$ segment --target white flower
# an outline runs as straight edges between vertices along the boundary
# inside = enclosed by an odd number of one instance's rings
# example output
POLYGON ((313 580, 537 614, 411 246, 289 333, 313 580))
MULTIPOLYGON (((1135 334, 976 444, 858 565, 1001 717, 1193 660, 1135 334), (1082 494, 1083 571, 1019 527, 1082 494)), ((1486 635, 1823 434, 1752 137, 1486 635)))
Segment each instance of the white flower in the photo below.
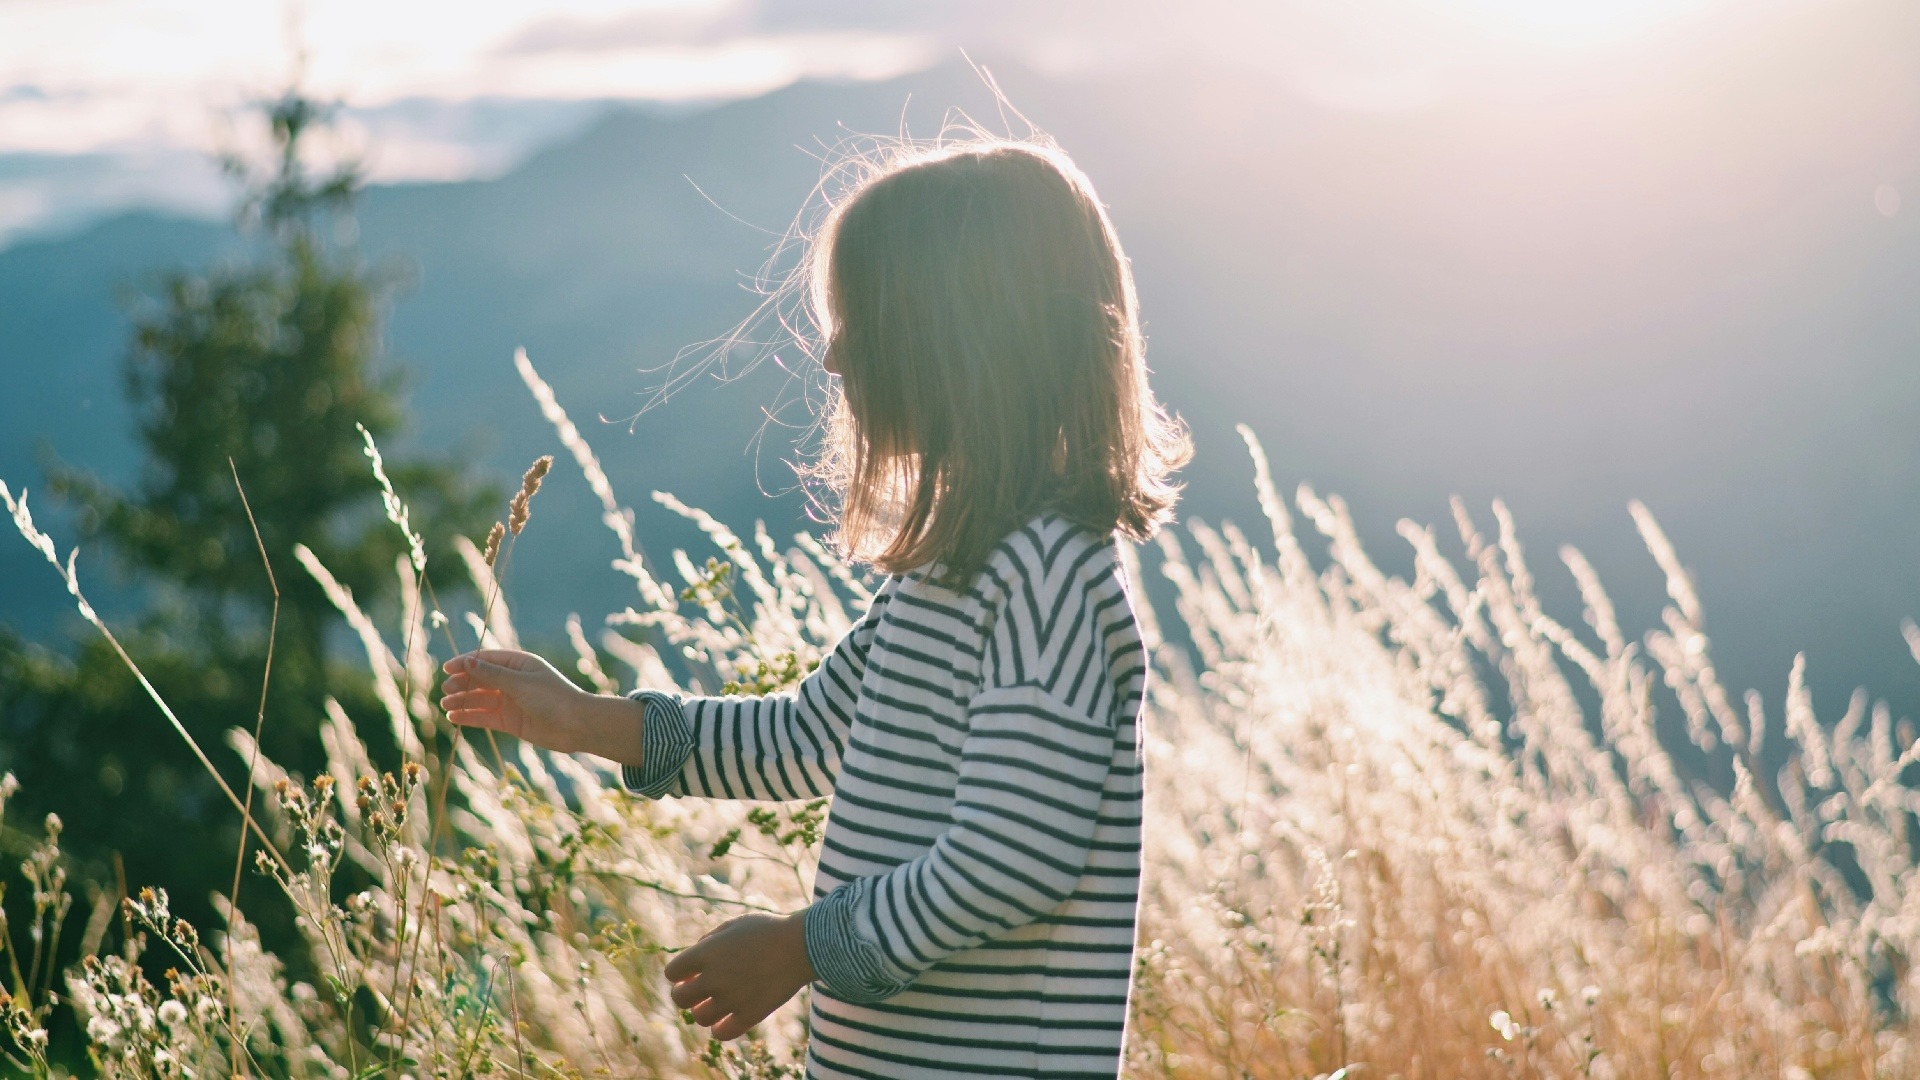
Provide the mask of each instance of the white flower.
POLYGON ((169 1027, 180 1025, 186 1021, 188 1014, 186 1007, 177 1000, 170 1000, 159 1006, 158 1015, 161 1022, 169 1027))
POLYGON ((103 1016, 95 1016, 88 1021, 86 1029, 87 1035, 91 1042, 104 1044, 112 1042, 120 1033, 120 1026, 113 1021, 103 1016))

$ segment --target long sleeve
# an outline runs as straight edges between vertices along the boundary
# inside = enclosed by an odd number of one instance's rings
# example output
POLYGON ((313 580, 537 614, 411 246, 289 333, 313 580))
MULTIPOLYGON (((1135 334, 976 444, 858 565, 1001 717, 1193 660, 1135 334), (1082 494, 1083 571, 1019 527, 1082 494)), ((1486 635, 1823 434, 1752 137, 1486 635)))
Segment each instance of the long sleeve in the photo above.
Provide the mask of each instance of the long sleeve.
POLYGON ((1117 704, 1106 631, 1129 614, 1119 589, 1092 589, 1082 571, 1101 549, 1089 544, 1076 560, 1063 554, 1053 561, 1036 549, 998 574, 1003 592, 987 639, 980 687, 968 701, 949 821, 927 852, 879 875, 849 880, 809 908, 805 928, 808 955, 825 987, 845 1002, 874 1002, 895 995, 942 958, 1033 921, 1070 899, 1085 871, 1115 753, 1117 704))
POLYGON ((655 690, 636 691, 632 696, 643 703, 642 766, 622 768, 622 781, 630 791, 654 798, 670 795, 752 800, 792 800, 830 796, 838 773, 874 633, 895 581, 889 578, 866 613, 794 690, 769 695, 696 697, 655 690))

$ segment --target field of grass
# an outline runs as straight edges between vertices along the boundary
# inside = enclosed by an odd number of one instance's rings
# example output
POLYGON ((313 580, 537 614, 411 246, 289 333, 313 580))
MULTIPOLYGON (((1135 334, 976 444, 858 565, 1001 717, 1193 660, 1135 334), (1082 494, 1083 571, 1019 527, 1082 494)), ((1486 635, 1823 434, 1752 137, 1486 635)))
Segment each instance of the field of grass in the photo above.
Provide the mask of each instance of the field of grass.
MULTIPOLYGON (((1633 511, 1671 596, 1660 628, 1630 638, 1583 558, 1560 552, 1586 600, 1579 620, 1544 611, 1511 519, 1495 506, 1490 528, 1457 511, 1464 562, 1450 561, 1428 527, 1403 525, 1418 567, 1411 582, 1383 574, 1360 547, 1341 502, 1305 490, 1283 503, 1249 437, 1265 522, 1258 534, 1190 521, 1129 561, 1172 580, 1176 609, 1140 612, 1155 659, 1148 725, 1149 836, 1127 1075, 1224 1078, 1902 1078, 1920 1075, 1920 977, 1913 730, 1861 696, 1844 718, 1816 719, 1797 667, 1784 701, 1739 700, 1716 680, 1697 596, 1652 517, 1633 511)), ((351 717, 330 706, 328 774, 291 779, 236 730, 229 750, 251 764, 252 790, 229 793, 260 825, 248 858, 299 907, 308 957, 292 968, 261 949, 240 904, 219 927, 186 926, 152 890, 75 907, 59 867, 57 824, 21 867, 36 923, 8 927, 1 1046, 26 1074, 58 1074, 45 1049, 54 1010, 73 1010, 95 1072, 114 1077, 799 1076, 803 1009, 791 1004, 758 1037, 721 1047, 684 1022, 664 995, 663 956, 729 914, 803 905, 825 807, 636 800, 605 766, 450 730, 432 704, 438 660, 476 644, 517 642, 502 590, 516 531, 498 554, 461 546, 485 610, 437 611, 411 559, 396 566, 407 605, 401 626, 376 626, 308 553, 298 557, 357 629, 386 716, 351 717), (391 774, 373 769, 356 725, 386 724, 410 760, 391 774), (65 972, 42 961, 59 934, 79 934, 89 959, 65 972)), ((611 549, 636 588, 629 608, 567 627, 581 684, 605 691, 669 685, 706 693, 774 691, 799 679, 859 614, 868 587, 812 538, 742 537, 664 494, 655 497, 701 524, 712 555, 672 554, 678 585, 639 552, 629 513, 545 384, 523 359, 522 375, 604 507, 611 549)), ((74 570, 9 490, 0 489, 17 525, 81 596, 74 570)))

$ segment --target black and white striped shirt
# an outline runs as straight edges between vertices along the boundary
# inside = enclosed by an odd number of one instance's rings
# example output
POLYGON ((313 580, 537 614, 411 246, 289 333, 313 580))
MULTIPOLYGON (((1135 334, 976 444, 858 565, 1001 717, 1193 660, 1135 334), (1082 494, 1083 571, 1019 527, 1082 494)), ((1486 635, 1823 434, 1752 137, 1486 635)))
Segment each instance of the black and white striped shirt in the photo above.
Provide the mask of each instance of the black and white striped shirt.
POLYGON ((1118 1073, 1133 951, 1139 882, 1143 773, 1138 739, 1147 663, 1113 540, 1048 511, 1004 539, 964 593, 940 587, 922 569, 887 578, 867 613, 795 691, 761 697, 682 697, 645 690, 645 767, 625 769, 625 784, 638 793, 748 799, 834 798, 804 935, 817 980, 811 1000, 810 1078, 1114 1077, 1118 1073))

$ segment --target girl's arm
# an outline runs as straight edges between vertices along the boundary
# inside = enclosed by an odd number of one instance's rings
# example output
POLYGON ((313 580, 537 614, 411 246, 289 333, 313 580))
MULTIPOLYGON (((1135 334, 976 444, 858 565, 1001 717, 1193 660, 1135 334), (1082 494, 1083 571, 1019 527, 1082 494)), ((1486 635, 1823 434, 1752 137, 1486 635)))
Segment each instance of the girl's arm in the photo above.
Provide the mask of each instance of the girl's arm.
POLYGON ((641 691, 629 697, 586 694, 539 656, 515 650, 478 650, 446 662, 442 706, 454 723, 499 730, 558 752, 591 752, 622 765, 622 780, 629 789, 651 796, 670 794, 781 801, 830 795, 875 628, 895 581, 889 578, 862 619, 794 690, 765 696, 686 697, 663 691, 641 691))
POLYGON ((859 1003, 889 998, 942 958, 1039 918, 1071 897, 1084 872, 1115 754, 1117 704, 1105 632, 1130 615, 1119 587, 1091 589, 1076 573, 1063 582, 1048 582, 1037 571, 1016 585, 990 636, 984 686, 970 702, 950 825, 926 854, 879 875, 848 881, 805 912, 805 949, 818 978, 838 997, 859 1003))
POLYGON ((759 696, 694 697, 644 689, 631 696, 644 707, 642 743, 647 747, 644 761, 624 767, 621 776, 627 789, 651 797, 675 795, 748 800, 790 800, 828 797, 833 790, 875 630, 897 579, 888 579, 867 612, 794 690, 759 696))

